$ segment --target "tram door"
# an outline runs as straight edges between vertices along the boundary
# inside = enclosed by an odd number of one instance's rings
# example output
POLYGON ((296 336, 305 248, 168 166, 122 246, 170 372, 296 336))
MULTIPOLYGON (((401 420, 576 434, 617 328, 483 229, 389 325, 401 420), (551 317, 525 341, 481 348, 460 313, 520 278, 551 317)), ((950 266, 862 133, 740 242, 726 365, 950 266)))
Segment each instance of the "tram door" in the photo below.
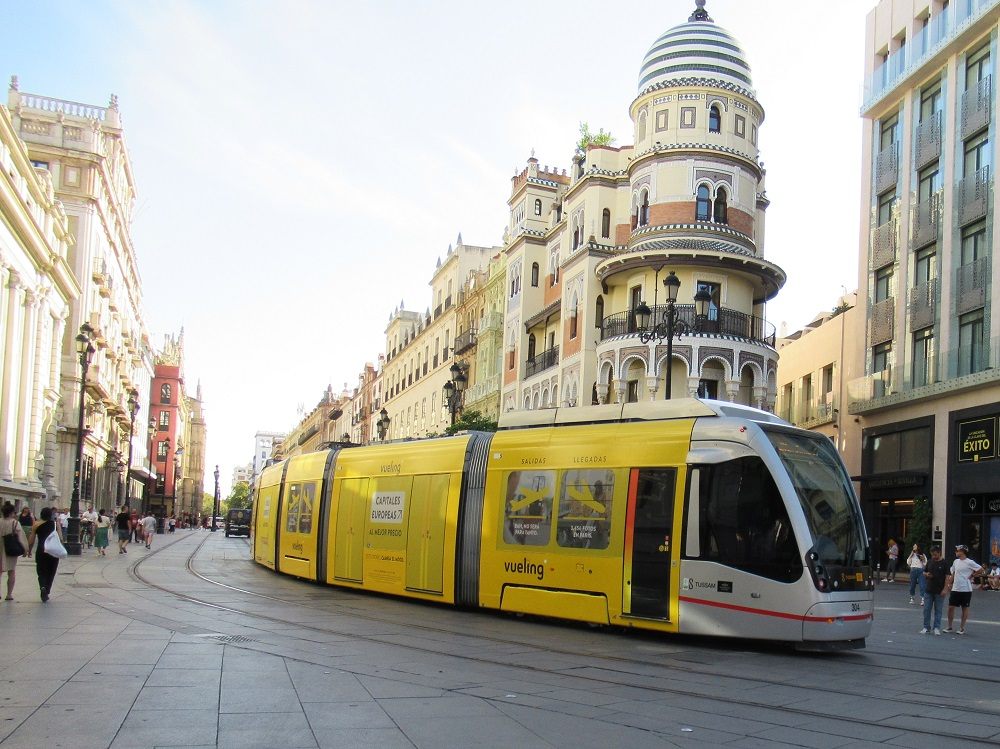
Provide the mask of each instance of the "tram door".
POLYGON ((633 469, 630 475, 626 525, 625 573, 623 610, 627 614, 643 617, 669 619, 671 554, 676 468, 655 468, 650 469, 633 469))

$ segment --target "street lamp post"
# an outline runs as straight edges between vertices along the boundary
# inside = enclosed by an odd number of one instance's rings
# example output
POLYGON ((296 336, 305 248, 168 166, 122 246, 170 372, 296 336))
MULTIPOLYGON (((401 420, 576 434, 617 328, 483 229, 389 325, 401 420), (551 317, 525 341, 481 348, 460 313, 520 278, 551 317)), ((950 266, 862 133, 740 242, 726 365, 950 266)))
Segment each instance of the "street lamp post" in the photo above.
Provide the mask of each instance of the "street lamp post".
POLYGON ((711 301, 711 293, 702 286, 694 296, 695 308, 695 322, 691 324, 679 318, 679 314, 675 305, 681 282, 672 270, 663 281, 667 294, 666 307, 661 320, 649 326, 654 314, 643 300, 635 309, 635 314, 641 342, 645 345, 654 339, 660 344, 665 337, 667 344, 665 399, 670 399, 672 392, 672 350, 674 337, 699 332, 707 318, 708 308, 711 301))
POLYGON ((154 437, 156 430, 156 424, 155 419, 151 417, 148 423, 149 453, 148 456, 148 471, 149 475, 146 482, 146 487, 145 500, 143 503, 143 513, 144 515, 151 510, 151 496, 155 480, 155 476, 153 473, 153 455, 154 437))
POLYGON ((451 419, 451 426, 455 424, 457 414, 461 412, 463 395, 467 384, 467 378, 458 362, 454 362, 449 369, 452 379, 445 383, 443 387, 443 401, 450 413, 451 419))
POLYGON ((214 503, 212 520, 211 531, 216 533, 217 529, 217 518, 219 510, 220 495, 219 484, 219 478, 220 474, 218 465, 216 465, 214 472, 215 487, 214 490, 214 503))
POLYGON ((127 462, 126 479, 125 505, 130 507, 131 469, 133 457, 133 440, 135 421, 139 409, 138 390, 132 389, 129 394, 128 403, 130 418, 129 445, 127 462))
POLYGON ((379 415, 379 418, 376 422, 376 428, 379 441, 385 441, 388 435, 391 422, 388 414, 385 408, 382 408, 379 415))
POLYGON ((81 555, 82 551, 80 540, 80 488, 84 438, 85 397, 87 374, 92 357, 96 350, 92 342, 93 328, 84 322, 76 339, 76 348, 82 369, 78 418, 77 447, 74 472, 74 476, 66 543, 67 551, 72 555, 81 555))

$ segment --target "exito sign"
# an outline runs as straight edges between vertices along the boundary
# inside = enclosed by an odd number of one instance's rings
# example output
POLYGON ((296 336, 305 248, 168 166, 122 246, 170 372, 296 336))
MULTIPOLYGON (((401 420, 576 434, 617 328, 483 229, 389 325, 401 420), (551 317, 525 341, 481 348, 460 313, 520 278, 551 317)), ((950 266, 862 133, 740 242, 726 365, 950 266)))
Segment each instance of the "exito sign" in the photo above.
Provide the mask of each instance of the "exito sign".
POLYGON ((958 423, 958 462, 976 462, 997 458, 996 441, 997 421, 996 417, 992 417, 958 423))

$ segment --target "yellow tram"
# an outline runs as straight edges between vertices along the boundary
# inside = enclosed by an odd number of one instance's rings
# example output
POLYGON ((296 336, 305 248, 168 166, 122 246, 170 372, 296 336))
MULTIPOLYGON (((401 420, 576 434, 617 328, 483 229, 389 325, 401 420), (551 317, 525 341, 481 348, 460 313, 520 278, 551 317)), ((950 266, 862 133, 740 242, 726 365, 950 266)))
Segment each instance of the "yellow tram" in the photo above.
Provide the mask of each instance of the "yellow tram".
POLYGON ((817 648, 861 647, 871 627, 873 589, 866 537, 858 503, 839 458, 826 438, 793 428, 768 413, 731 404, 689 399, 508 414, 496 434, 466 433, 450 437, 339 448, 294 457, 264 469, 254 490, 253 559, 278 572, 325 583, 457 605, 672 632, 780 640, 817 648))

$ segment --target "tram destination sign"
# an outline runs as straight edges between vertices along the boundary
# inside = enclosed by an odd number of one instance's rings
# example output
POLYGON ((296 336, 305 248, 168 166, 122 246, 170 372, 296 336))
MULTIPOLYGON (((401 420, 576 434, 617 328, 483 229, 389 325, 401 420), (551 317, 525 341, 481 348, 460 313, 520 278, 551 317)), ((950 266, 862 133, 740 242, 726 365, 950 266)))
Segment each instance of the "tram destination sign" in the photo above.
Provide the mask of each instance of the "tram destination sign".
POLYGON ((989 417, 958 423, 958 462, 977 462, 997 458, 996 440, 997 424, 997 417, 989 417))

